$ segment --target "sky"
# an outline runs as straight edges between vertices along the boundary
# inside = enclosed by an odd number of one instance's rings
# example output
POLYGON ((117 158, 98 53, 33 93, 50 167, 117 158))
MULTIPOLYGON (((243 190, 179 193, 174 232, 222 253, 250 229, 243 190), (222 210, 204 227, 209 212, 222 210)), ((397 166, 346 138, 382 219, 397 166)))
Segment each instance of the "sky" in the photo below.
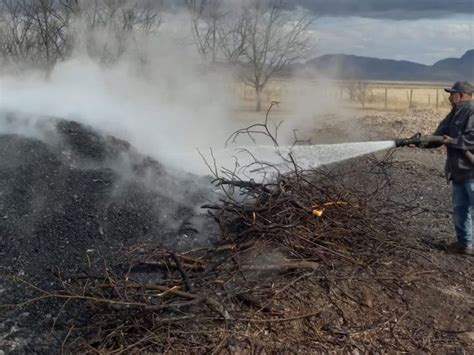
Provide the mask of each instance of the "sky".
POLYGON ((474 49, 474 31, 472 15, 457 14, 441 18, 429 18, 394 20, 390 19, 357 17, 358 16, 338 17, 323 16, 317 19, 313 27, 314 37, 314 55, 319 55, 333 53, 340 53, 399 60, 406 60, 431 65, 437 61, 449 57, 460 57, 469 49, 474 49))
MULTIPOLYGON (((312 29, 314 41, 313 56, 340 53, 399 60, 406 60, 431 65, 437 61, 449 57, 461 57, 468 49, 474 49, 474 0, 285 0, 289 9, 298 9, 311 12, 316 18, 312 29)), ((232 4, 247 0, 220 0, 232 4)), ((175 4, 182 0, 168 0, 175 4)))
POLYGON ((292 5, 313 12, 316 17, 312 30, 314 35, 314 55, 337 53, 401 60, 407 60, 430 65, 441 59, 449 57, 461 57, 468 49, 474 49, 474 0, 317 0, 295 0, 292 5))

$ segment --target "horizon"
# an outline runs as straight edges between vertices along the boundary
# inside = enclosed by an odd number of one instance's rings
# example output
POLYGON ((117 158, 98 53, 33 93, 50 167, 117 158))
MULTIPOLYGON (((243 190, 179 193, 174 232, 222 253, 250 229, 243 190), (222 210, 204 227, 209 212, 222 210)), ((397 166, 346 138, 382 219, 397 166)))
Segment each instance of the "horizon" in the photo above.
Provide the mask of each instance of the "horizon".
POLYGON ((470 51, 474 51, 474 47, 470 49, 468 49, 457 56, 447 57, 440 58, 436 60, 431 64, 427 64, 418 62, 413 60, 405 59, 399 59, 384 57, 380 57, 364 55, 358 55, 358 54, 338 52, 332 53, 327 53, 319 55, 312 57, 304 62, 305 63, 312 60, 322 57, 329 56, 339 56, 337 55, 351 56, 363 58, 367 58, 383 60, 391 60, 399 62, 407 62, 424 65, 431 66, 438 62, 438 61, 446 59, 458 59, 465 55, 466 53, 470 51))

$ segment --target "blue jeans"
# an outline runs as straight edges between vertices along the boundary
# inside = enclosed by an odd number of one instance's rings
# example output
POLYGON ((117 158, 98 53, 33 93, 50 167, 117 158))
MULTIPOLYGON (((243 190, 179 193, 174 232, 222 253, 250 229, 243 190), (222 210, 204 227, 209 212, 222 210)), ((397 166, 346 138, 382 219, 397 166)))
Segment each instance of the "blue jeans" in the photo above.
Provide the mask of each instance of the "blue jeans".
POLYGON ((452 188, 453 221, 458 242, 464 246, 472 246, 473 242, 473 238, 471 210, 474 205, 474 180, 470 180, 462 183, 453 183, 452 188))

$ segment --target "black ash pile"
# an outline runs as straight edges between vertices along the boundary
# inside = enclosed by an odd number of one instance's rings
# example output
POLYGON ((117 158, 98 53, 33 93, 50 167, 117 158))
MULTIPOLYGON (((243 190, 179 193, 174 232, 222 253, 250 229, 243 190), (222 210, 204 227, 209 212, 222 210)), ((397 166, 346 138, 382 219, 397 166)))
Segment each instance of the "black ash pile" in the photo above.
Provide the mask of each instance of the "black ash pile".
MULTIPOLYGON (((1 127, 8 133, 0 134, 0 274, 18 276, 38 287, 50 289, 56 282, 53 275, 57 272, 72 274, 81 269, 84 265, 98 263, 101 269, 104 258, 113 263, 115 253, 126 246, 137 243, 157 240, 171 248, 209 246, 213 236, 212 226, 206 226, 207 217, 196 215, 195 207, 204 201, 208 192, 201 189, 205 182, 193 176, 184 174, 177 175, 163 167, 158 161, 138 153, 126 142, 110 136, 103 135, 86 126, 73 121, 50 118, 35 119, 26 115, 3 113, 1 127), (205 228, 205 238, 201 236, 196 227, 198 219, 199 228, 205 228)), ((32 289, 2 277, 0 284, 2 304, 20 303, 32 295, 32 289)), ((3 314, 3 308, 0 315, 6 322, 1 323, 0 333, 5 334, 11 331, 13 326, 18 326, 15 314, 3 314)), ((41 325, 48 310, 44 309, 35 314, 39 319, 31 319, 32 315, 24 322, 27 327, 41 325)), ((12 342, 8 348, 5 340, 2 348, 13 350, 22 346, 12 342)), ((26 329, 24 333, 31 333, 32 329, 26 329)))

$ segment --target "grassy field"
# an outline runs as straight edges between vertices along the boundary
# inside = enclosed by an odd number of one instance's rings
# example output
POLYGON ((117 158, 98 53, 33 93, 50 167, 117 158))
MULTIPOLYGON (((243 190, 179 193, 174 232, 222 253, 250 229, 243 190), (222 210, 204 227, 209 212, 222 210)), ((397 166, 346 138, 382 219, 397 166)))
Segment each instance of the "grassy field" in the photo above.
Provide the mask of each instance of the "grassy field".
MULTIPOLYGON (((267 107, 271 101, 296 102, 302 98, 310 99, 312 96, 323 102, 336 101, 347 107, 369 110, 403 110, 411 108, 434 109, 446 110, 449 106, 448 94, 442 89, 451 85, 448 83, 437 82, 377 81, 330 81, 298 80, 274 80, 265 87, 263 95, 263 107, 267 107)), ((255 103, 256 96, 253 88, 242 83, 236 83, 233 88, 234 94, 241 99, 243 106, 251 110, 255 103)))
POLYGON ((294 129, 299 140, 311 139, 313 143, 330 143, 388 139, 411 135, 417 132, 432 133, 439 122, 450 110, 448 95, 443 89, 451 85, 447 83, 392 82, 366 82, 362 88, 366 91, 364 106, 357 97, 350 98, 350 85, 355 83, 329 81, 329 82, 277 80, 270 83, 264 92, 261 112, 255 112, 256 98, 254 89, 241 83, 233 85, 233 93, 239 99, 232 114, 232 121, 236 130, 253 124, 264 122, 266 111, 272 101, 281 101, 279 105, 273 108, 269 116, 269 128, 273 129, 279 122, 283 122, 278 131, 279 144, 291 144, 295 139, 294 129))

